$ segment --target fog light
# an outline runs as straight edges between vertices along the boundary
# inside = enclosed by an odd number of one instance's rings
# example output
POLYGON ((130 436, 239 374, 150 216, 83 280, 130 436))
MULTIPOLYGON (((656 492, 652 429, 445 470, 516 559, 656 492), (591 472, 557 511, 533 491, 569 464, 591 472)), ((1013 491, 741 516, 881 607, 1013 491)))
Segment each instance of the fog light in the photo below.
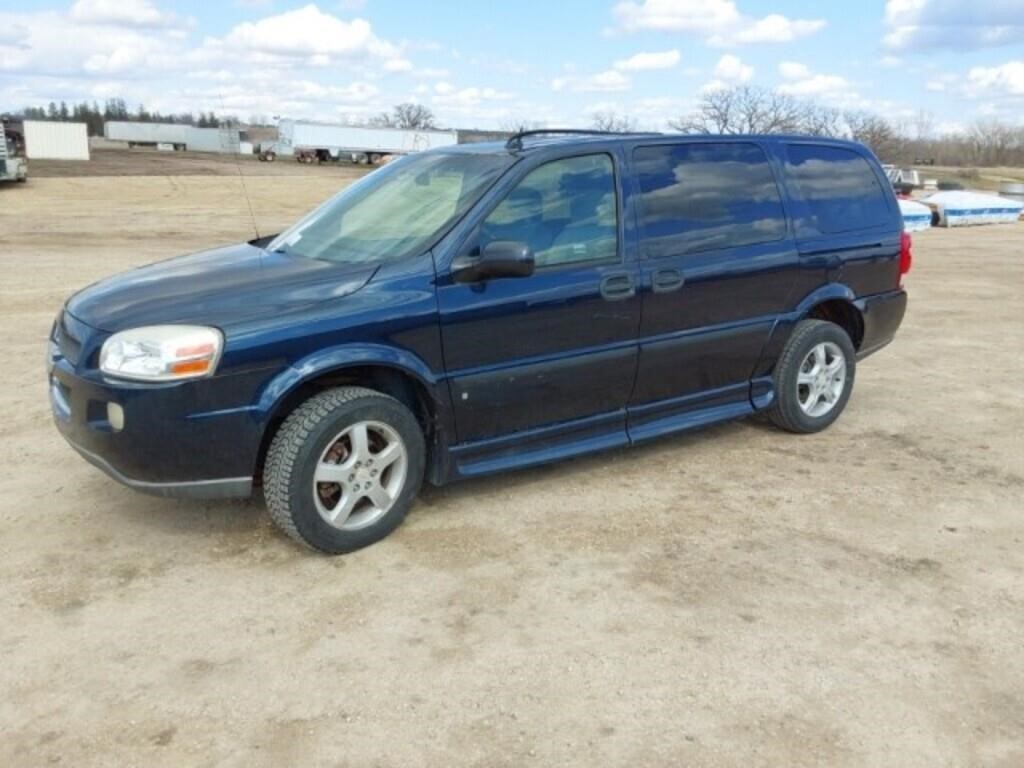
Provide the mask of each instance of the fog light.
POLYGON ((112 429, 117 432, 123 430, 124 426, 124 412, 122 407, 118 403, 108 402, 107 407, 107 419, 112 429))

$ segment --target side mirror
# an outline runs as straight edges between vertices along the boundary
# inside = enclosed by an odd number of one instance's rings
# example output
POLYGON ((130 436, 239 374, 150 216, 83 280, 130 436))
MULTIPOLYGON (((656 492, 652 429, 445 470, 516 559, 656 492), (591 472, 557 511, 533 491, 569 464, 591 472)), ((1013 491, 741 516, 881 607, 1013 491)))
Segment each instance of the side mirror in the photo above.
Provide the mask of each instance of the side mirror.
POLYGON ((468 256, 459 256, 454 259, 451 266, 453 279, 457 282, 476 282, 482 280, 505 277, 524 277, 533 274, 535 266, 535 258, 530 246, 522 241, 491 241, 478 257, 468 256))

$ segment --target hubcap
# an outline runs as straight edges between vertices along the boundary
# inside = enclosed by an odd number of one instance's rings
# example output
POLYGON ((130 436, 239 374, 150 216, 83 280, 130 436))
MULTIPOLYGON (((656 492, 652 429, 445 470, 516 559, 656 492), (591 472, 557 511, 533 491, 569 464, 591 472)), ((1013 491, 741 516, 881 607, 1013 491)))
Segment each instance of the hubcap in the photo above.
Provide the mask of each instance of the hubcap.
POLYGON ((400 495, 405 483, 408 463, 406 448, 401 438, 393 428, 381 422, 363 421, 350 426, 337 435, 328 445, 318 461, 313 478, 313 495, 319 514, 329 525, 342 530, 356 530, 373 524, 387 513, 400 495))
POLYGON ((846 378, 846 361, 841 349, 834 342, 823 342, 812 348, 802 362, 797 377, 797 398, 802 411, 812 417, 820 417, 830 412, 835 406, 844 390, 846 378))

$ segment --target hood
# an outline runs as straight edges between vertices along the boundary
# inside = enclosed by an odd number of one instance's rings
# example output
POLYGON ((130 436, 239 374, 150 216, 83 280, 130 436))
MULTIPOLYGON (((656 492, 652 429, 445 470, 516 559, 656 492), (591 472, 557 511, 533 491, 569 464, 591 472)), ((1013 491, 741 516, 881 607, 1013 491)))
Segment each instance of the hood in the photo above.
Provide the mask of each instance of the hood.
POLYGON ((202 324, 223 327, 257 316, 272 316, 353 293, 365 285, 376 270, 377 265, 340 264, 267 252, 249 244, 240 244, 167 260, 107 278, 80 291, 68 301, 66 308, 75 318, 95 328, 110 332, 147 325, 178 323, 202 324))

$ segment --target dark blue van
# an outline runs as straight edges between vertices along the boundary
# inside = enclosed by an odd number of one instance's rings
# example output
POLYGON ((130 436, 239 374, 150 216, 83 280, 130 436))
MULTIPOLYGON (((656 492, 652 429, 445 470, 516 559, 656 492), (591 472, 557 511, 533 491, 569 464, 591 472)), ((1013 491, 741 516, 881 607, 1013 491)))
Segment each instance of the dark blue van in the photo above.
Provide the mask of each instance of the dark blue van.
POLYGON ((54 324, 48 358, 51 402, 58 429, 82 456, 131 488, 164 496, 244 497, 261 484, 271 516, 289 535, 331 554, 347 552, 378 540, 399 525, 424 479, 435 484, 629 444, 763 411, 785 430, 806 434, 824 429, 838 417, 850 397, 857 361, 891 341, 904 315, 907 298, 900 284, 912 258, 896 200, 876 159, 858 143, 802 137, 626 135, 526 132, 506 142, 459 146, 411 155, 365 176, 280 235, 153 264, 97 283, 71 297, 54 324))

